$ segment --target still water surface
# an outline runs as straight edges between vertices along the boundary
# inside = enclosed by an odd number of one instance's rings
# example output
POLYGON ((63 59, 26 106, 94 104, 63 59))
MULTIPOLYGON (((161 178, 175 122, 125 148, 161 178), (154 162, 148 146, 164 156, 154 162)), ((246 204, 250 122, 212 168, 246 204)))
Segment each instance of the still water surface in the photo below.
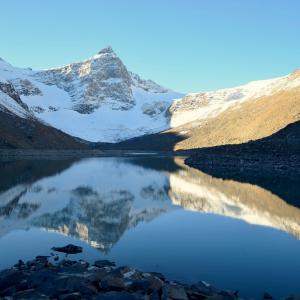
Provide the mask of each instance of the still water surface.
POLYGON ((194 282, 204 280, 222 289, 240 290, 243 297, 261 298, 262 293, 266 291, 278 297, 300 292, 299 274, 300 270, 300 209, 294 204, 299 202, 300 185, 289 188, 294 191, 283 199, 284 191, 278 194, 278 183, 273 191, 271 184, 251 184, 228 179, 223 180, 186 166, 181 158, 147 157, 149 158, 93 158, 76 161, 72 160, 33 160, 0 162, 0 268, 10 267, 19 259, 30 259, 37 255, 49 255, 53 246, 63 246, 70 242, 84 247, 83 253, 74 257, 93 261, 97 259, 111 259, 121 265, 128 265, 147 271, 159 271, 171 278, 186 282, 194 282))

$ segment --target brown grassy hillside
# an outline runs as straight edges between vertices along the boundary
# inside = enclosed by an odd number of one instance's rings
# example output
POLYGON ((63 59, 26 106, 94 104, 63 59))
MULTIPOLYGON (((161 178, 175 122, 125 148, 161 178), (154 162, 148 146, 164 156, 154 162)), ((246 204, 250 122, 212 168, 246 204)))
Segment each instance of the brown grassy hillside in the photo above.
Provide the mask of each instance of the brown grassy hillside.
POLYGON ((263 138, 271 135, 290 124, 300 120, 300 88, 291 90, 279 92, 270 96, 265 96, 260 98, 248 100, 236 106, 229 108, 217 116, 203 120, 195 121, 160 133, 134 138, 114 145, 115 148, 126 149, 163 150, 184 150, 222 145, 231 144, 238 144, 263 138))
POLYGON ((274 95, 262 97, 257 99, 247 101, 237 106, 228 109, 216 117, 191 123, 178 128, 173 129, 168 132, 178 133, 183 131, 187 131, 183 139, 174 146, 174 150, 185 149, 189 149, 214 146, 228 144, 236 144, 262 138, 270 135, 278 131, 287 125, 300 120, 300 89, 280 92, 274 95))

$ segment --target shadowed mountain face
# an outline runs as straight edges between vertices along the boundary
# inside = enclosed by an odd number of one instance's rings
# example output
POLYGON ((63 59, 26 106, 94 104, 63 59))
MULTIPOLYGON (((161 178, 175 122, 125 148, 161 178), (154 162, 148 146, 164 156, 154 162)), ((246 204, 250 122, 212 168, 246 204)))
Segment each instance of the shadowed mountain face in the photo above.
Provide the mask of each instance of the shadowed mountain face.
MULTIPOLYGON (((5 81, 3 82, 0 77, 0 149, 9 149, 13 148, 28 149, 82 149, 87 147, 85 144, 63 132, 42 122, 35 117, 24 102, 22 102, 21 96, 25 94, 32 93, 36 96, 37 91, 31 86, 29 81, 21 81, 26 85, 27 89, 22 89, 26 87, 17 90, 13 84, 5 81)), ((1 68, 1 60, 0 62, 0 70, 1 68)))
POLYGON ((0 111, 0 149, 53 149, 57 150, 62 149, 86 149, 87 145, 66 134, 61 131, 42 123, 35 119, 22 118, 16 115, 9 113, 0 111))
POLYGON ((0 212, 1 236, 17 229, 24 229, 30 227, 38 227, 76 237, 86 241, 93 246, 106 253, 119 241, 126 231, 129 231, 141 222, 148 222, 172 211, 181 209, 207 213, 212 213, 243 220, 249 223, 271 227, 285 231, 300 238, 300 210, 286 202, 296 203, 296 196, 299 191, 299 184, 290 188, 295 182, 286 180, 286 189, 294 191, 290 194, 282 193, 275 194, 259 186, 235 181, 218 179, 192 168, 187 167, 181 158, 154 157, 129 159, 115 158, 96 158, 82 160, 71 164, 71 162, 35 161, 0 163, 6 175, 6 181, 2 181, 0 196, 0 212), (279 195, 287 196, 282 199, 279 195))
POLYGON ((145 135, 140 137, 133 138, 119 143, 113 144, 101 145, 100 143, 99 147, 110 149, 131 150, 142 150, 167 151, 173 151, 177 143, 185 139, 179 134, 172 132, 163 132, 161 133, 145 135))

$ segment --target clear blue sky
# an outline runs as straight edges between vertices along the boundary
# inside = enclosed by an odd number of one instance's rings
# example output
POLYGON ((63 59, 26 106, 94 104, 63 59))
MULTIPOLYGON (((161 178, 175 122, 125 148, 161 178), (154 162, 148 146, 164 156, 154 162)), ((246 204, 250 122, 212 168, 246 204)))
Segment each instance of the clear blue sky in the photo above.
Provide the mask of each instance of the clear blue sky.
POLYGON ((150 78, 166 86, 182 92, 208 90, 237 85, 251 80, 269 78, 287 74, 300 66, 300 0, 122 0, 0 0, 0 57, 17 66, 39 68, 48 68, 84 59, 94 54, 107 45, 111 45, 129 69, 146 78, 150 78))

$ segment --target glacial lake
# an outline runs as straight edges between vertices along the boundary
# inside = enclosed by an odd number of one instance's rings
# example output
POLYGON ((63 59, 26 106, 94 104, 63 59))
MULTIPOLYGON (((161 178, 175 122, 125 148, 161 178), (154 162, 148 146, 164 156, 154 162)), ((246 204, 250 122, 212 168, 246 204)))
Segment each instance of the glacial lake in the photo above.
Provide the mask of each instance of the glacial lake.
POLYGON ((186 166, 180 157, 139 156, 135 157, 111 157, 58 160, 21 160, 0 162, 0 269, 10 267, 20 259, 29 260, 38 255, 50 255, 52 246, 63 246, 69 243, 84 246, 84 252, 70 257, 94 261, 98 259, 110 259, 121 265, 127 265, 146 271, 157 271, 172 279, 190 283, 203 280, 221 289, 239 290, 242 297, 260 299, 263 293, 267 292, 277 297, 283 297, 300 292, 300 183, 299 178, 253 178, 247 182, 247 175, 240 181, 235 178, 216 176, 186 166))

